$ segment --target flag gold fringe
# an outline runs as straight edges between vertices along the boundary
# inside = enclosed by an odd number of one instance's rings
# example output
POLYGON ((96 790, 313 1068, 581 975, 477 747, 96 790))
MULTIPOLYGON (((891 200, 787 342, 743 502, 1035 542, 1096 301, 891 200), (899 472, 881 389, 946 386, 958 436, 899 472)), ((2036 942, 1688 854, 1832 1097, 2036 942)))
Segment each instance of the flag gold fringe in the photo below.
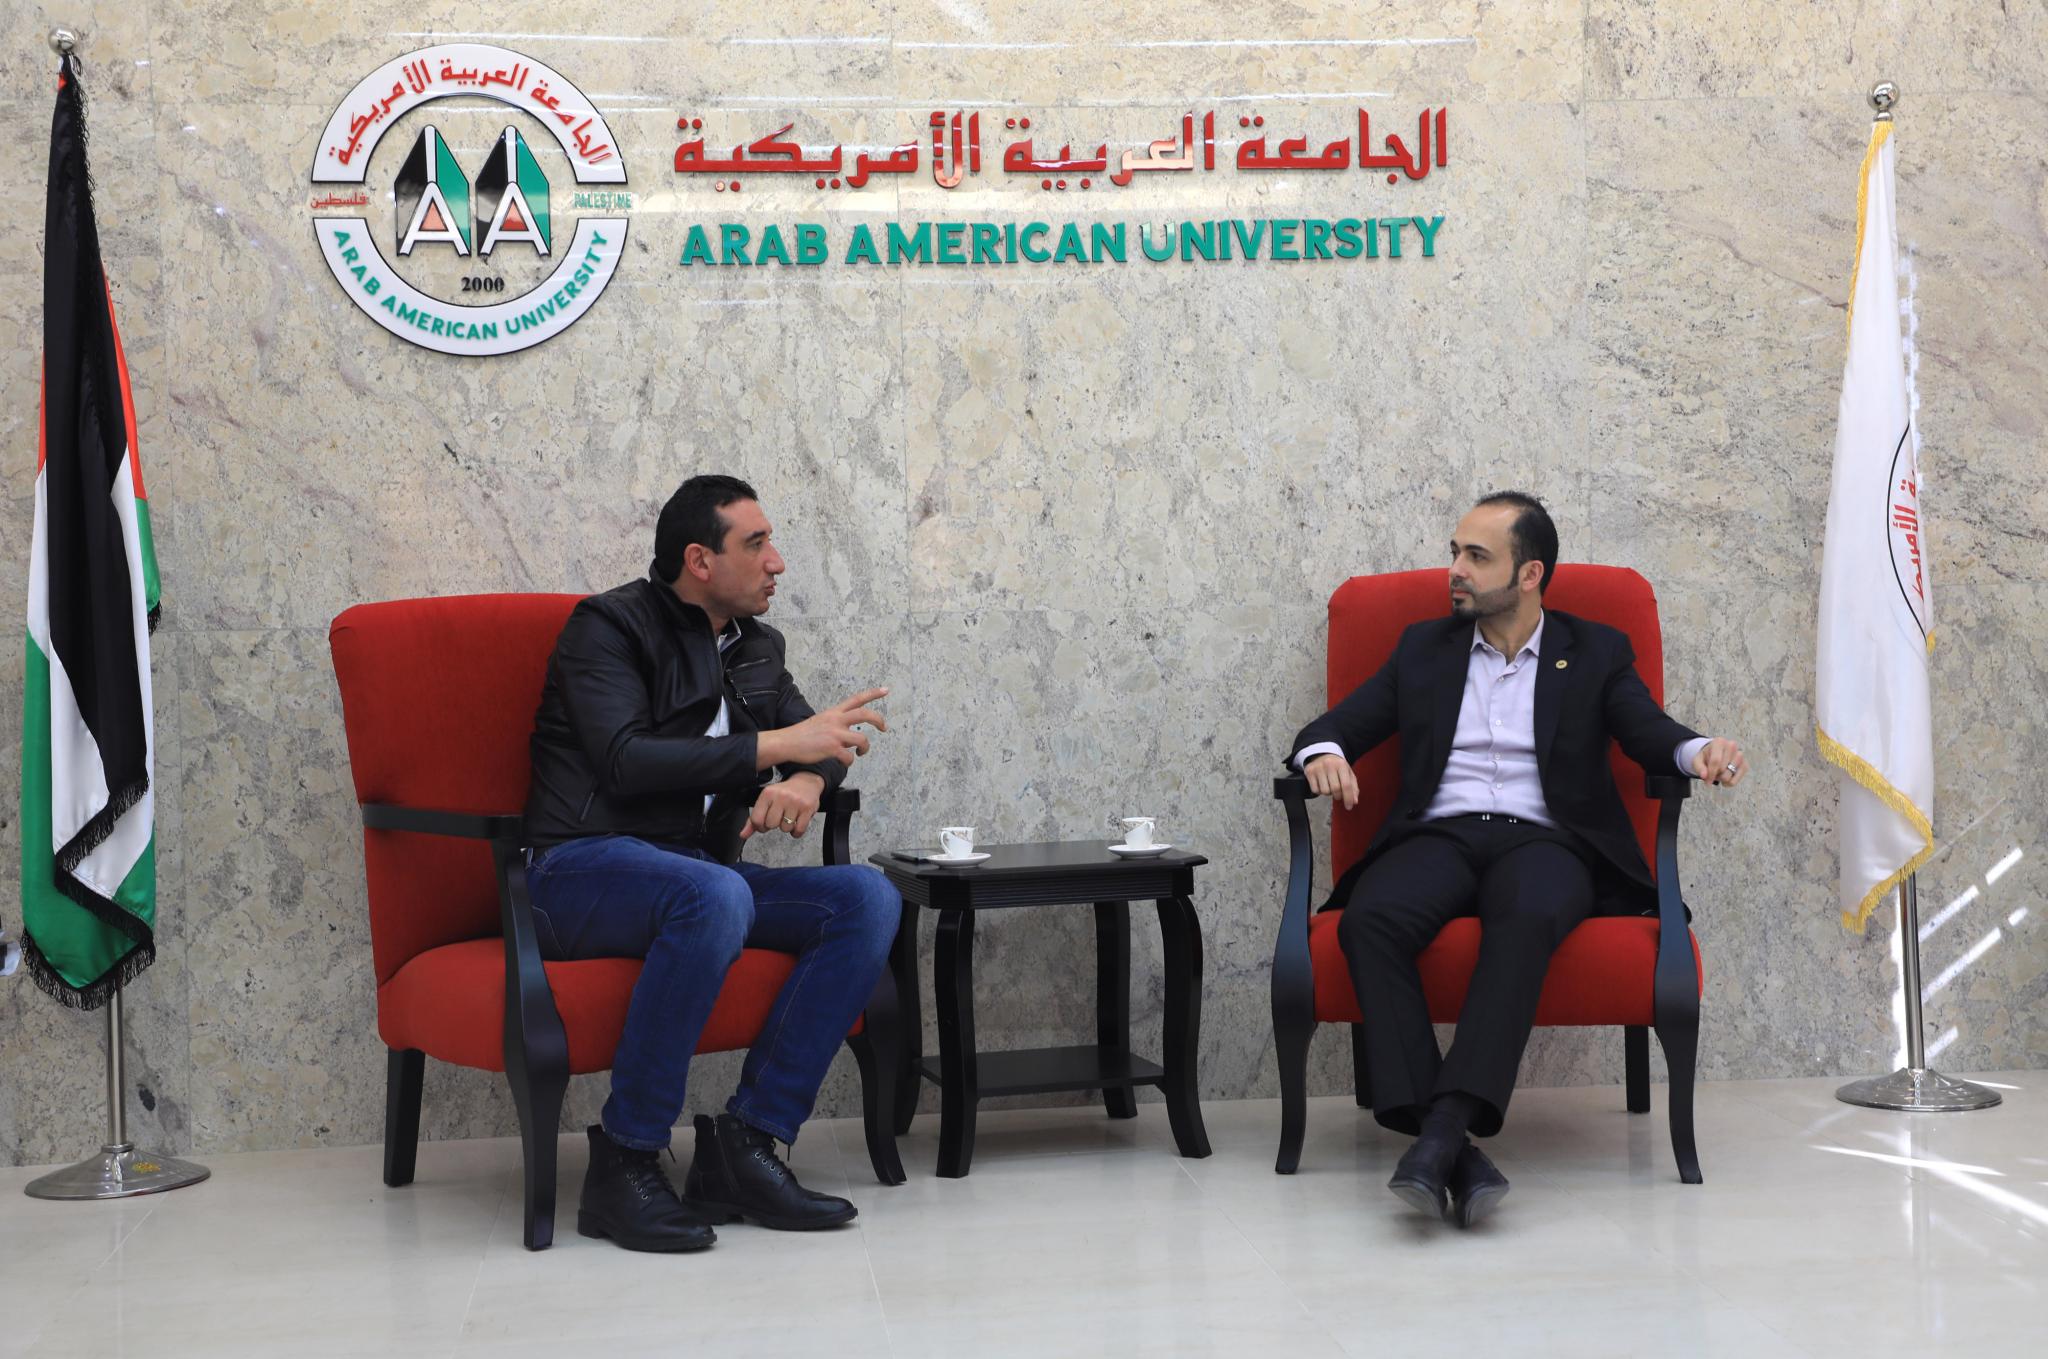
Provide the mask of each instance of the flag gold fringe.
MULTIPOLYGON (((1857 205, 1858 225, 1856 252, 1852 265, 1852 280, 1847 305, 1848 316, 1844 329, 1852 325, 1857 279, 1859 274, 1867 214, 1867 200, 1870 175, 1880 148, 1891 135, 1892 124, 1887 121, 1875 123, 1860 173, 1857 205)), ((1928 656, 1933 656, 1937 634, 1930 628, 1925 635, 1925 645, 1928 656)))
POLYGON ((1845 332, 1853 323, 1853 313, 1867 218, 1867 201, 1870 176, 1881 147, 1891 134, 1892 124, 1888 121, 1874 123, 1859 178, 1857 209, 1858 225, 1855 257, 1852 266, 1852 279, 1847 306, 1848 316, 1845 322, 1845 332))
POLYGON ((1931 819, 1869 763, 1816 726, 1816 738, 1823 757, 1841 769, 1907 820, 1920 835, 1925 844, 1902 867, 1871 888, 1862 899, 1853 913, 1844 911, 1841 918, 1845 929, 1862 934, 1869 918, 1883 898, 1930 859, 1934 850, 1931 819))

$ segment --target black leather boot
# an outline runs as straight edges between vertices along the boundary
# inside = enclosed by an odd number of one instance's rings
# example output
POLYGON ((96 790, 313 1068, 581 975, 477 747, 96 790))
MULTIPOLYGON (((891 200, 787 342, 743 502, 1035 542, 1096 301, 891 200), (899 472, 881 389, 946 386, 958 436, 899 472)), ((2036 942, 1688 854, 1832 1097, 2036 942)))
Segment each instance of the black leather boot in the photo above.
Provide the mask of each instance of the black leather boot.
POLYGON ((715 1117, 699 1115, 695 1117, 696 1152, 683 1188, 686 1202, 720 1222, 744 1218, 769 1229, 801 1231, 832 1227, 851 1221, 858 1211, 849 1200, 806 1190, 775 1153, 773 1135, 749 1127, 726 1112, 715 1117))
POLYGON ((618 1146, 598 1125, 587 1128, 590 1156, 577 1219, 578 1232, 585 1237, 610 1239, 630 1251, 679 1252, 702 1250, 716 1241, 712 1227, 680 1201, 659 1163, 660 1153, 618 1146))

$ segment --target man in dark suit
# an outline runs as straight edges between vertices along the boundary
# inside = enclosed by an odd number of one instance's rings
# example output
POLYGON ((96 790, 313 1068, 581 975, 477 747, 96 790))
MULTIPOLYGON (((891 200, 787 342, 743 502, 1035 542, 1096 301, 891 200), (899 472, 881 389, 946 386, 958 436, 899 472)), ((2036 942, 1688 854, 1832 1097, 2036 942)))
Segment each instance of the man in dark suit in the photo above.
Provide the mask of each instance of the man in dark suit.
POLYGON ((1522 492, 1501 492, 1485 497, 1460 521, 1450 543, 1450 616, 1408 627, 1380 671, 1296 736, 1290 761, 1317 792, 1357 804, 1353 763, 1390 735, 1401 738, 1401 785, 1393 809, 1362 861, 1338 883, 1329 903, 1345 911, 1338 929, 1360 1003, 1375 1117, 1385 1127, 1416 1135, 1388 1186, 1422 1211, 1470 1226, 1506 1194, 1508 1182, 1467 1139, 1500 1131, 1552 953, 1573 928, 1593 912, 1654 912, 1655 888, 1610 775, 1610 740, 1649 772, 1679 771, 1723 787, 1739 783, 1748 765, 1736 742, 1700 736, 1663 713, 1637 673, 1625 633, 1541 606, 1557 557, 1557 531, 1540 501, 1522 492), (1478 915, 1483 939, 1453 1044, 1439 1053, 1415 960, 1449 920, 1478 915))

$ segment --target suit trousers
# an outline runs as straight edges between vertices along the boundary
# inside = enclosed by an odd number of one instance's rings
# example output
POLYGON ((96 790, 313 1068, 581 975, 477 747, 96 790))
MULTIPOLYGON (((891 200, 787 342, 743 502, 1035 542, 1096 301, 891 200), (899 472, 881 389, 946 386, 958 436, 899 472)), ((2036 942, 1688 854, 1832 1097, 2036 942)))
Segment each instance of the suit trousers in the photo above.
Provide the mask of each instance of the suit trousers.
POLYGON ((1501 816, 1466 815, 1421 823, 1381 852, 1362 872, 1345 904, 1338 931, 1363 1015, 1363 1033, 1375 1120, 1385 1127, 1413 1135, 1434 1096, 1461 1091, 1485 1103, 1470 1132, 1489 1137, 1501 1129, 1552 954, 1565 937, 1592 912, 1595 900, 1594 873, 1571 833, 1501 816), (1480 950, 1448 1055, 1439 1051, 1416 960, 1451 919, 1474 914, 1481 922, 1480 950))

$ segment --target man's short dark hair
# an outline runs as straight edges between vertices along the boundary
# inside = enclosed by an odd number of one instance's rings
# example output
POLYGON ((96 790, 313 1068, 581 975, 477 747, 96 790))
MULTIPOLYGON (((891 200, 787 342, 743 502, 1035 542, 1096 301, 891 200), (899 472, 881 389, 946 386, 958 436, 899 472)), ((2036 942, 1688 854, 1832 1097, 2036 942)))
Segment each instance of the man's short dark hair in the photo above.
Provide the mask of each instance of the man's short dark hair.
POLYGON ((1558 537, 1553 521, 1540 501, 1525 491, 1505 490, 1488 494, 1477 502, 1477 506, 1506 505, 1517 507, 1520 511, 1509 529, 1513 569, 1517 575, 1524 564, 1532 560, 1540 561, 1544 569, 1539 585, 1539 596, 1547 589, 1554 571, 1558 553, 1558 537))
POLYGON ((694 476, 684 481, 668 500, 659 514, 655 535, 655 554, 651 570, 661 582, 673 584, 680 574, 688 545, 702 545, 714 553, 721 552, 729 525, 720 511, 726 506, 742 500, 759 500, 754 488, 738 478, 716 474, 694 476))

